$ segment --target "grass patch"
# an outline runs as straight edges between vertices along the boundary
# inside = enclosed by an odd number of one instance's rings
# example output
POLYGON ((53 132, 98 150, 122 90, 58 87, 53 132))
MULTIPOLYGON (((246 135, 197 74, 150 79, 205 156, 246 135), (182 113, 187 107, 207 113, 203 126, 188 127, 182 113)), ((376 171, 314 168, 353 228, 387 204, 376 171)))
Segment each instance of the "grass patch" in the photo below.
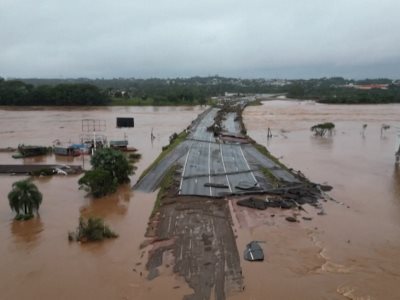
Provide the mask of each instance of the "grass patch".
POLYGON ((273 187, 274 188, 278 188, 280 186, 281 182, 268 168, 262 167, 260 169, 263 174, 269 179, 269 181, 273 187))
POLYGON ((185 130, 184 130, 175 137, 168 146, 163 147, 163 150, 157 158, 153 162, 149 167, 145 169, 139 178, 138 182, 139 181, 165 157, 182 142, 187 138, 188 134, 189 133, 185 130))
POLYGON ((274 156, 269 152, 265 146, 255 143, 253 143, 253 146, 261 153, 270 159, 277 164, 277 165, 286 170, 289 171, 288 167, 286 166, 282 163, 274 156))
POLYGON ((170 189, 174 182, 174 176, 178 168, 178 167, 177 163, 170 168, 164 176, 160 184, 160 188, 158 193, 157 196, 155 204, 152 211, 151 216, 152 216, 157 212, 161 205, 161 200, 169 194, 170 189))

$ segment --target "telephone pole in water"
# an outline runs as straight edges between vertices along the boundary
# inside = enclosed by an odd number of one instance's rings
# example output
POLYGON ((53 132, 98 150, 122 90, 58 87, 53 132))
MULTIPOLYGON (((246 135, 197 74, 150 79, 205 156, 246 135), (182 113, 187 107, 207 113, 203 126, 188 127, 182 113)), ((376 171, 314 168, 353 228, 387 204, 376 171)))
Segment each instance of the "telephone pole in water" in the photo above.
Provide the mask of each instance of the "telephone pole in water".
POLYGON ((395 154, 395 164, 398 165, 399 165, 400 161, 400 135, 398 135, 398 143, 397 150, 395 154))

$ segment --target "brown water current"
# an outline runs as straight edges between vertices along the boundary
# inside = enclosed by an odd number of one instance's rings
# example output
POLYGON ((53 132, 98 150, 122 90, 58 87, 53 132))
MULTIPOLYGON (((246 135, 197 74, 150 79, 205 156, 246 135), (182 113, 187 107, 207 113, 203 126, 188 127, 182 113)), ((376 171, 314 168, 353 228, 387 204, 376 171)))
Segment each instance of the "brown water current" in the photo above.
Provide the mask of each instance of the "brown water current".
MULTIPOLYGON (((147 249, 140 250, 139 246, 143 242, 148 220, 153 207, 156 194, 144 194, 132 191, 129 185, 123 186, 114 195, 96 200, 86 197, 84 191, 78 189, 78 176, 65 177, 37 178, 33 181, 43 194, 43 202, 40 208, 40 217, 26 222, 18 222, 13 220, 14 215, 9 208, 7 195, 11 188, 12 183, 26 177, 2 175, 0 179, 0 300, 46 299, 180 299, 190 291, 183 279, 176 277, 172 272, 172 268, 161 270, 161 276, 153 281, 146 280, 145 264, 147 260, 147 249), (88 244, 68 243, 67 233, 77 228, 79 216, 102 216, 113 230, 119 234, 119 238, 101 243, 88 244)), ((156 158, 172 133, 181 131, 204 109, 199 107, 113 107, 109 108, 48 108, 0 109, 0 148, 15 147, 20 143, 46 145, 50 146, 54 140, 78 142, 82 129, 81 120, 86 118, 106 120, 107 128, 105 132, 109 139, 124 139, 124 132, 128 138, 130 146, 136 147, 143 156, 138 165, 138 175, 156 158), (116 117, 135 117, 135 127, 130 129, 116 129, 116 117), (152 143, 150 137, 152 128, 156 138, 152 143)), ((0 162, 4 164, 21 163, 54 163, 82 164, 82 157, 70 158, 50 156, 17 160, 11 158, 11 153, 0 153, 0 162)), ((89 157, 85 156, 85 168, 89 167, 89 157)), ((134 184, 137 176, 131 177, 134 184)))
MULTIPOLYGON (((394 153, 397 146, 400 123, 400 105, 367 105, 353 106, 316 104, 312 102, 272 101, 259 106, 245 108, 244 119, 249 135, 265 146, 288 166, 301 171, 312 181, 331 184, 335 188, 329 193, 336 201, 323 202, 326 215, 318 215, 314 208, 307 206, 298 218, 301 223, 288 223, 284 217, 292 215, 293 211, 270 209, 260 212, 230 204, 240 257, 248 241, 259 240, 267 258, 261 263, 242 261, 245 289, 231 299, 400 299, 400 170, 394 167, 394 153), (334 136, 323 138, 313 137, 309 129, 314 124, 328 121, 337 124, 334 136), (267 140, 267 127, 273 131, 273 139, 267 140), (392 126, 381 135, 382 123, 392 126), (302 220, 302 216, 312 217, 311 221, 302 220), (362 135, 363 124, 368 127, 362 135)), ((11 300, 42 299, 179 299, 191 293, 183 279, 173 274, 170 264, 160 269, 160 276, 149 282, 146 278, 147 248, 140 250, 156 194, 133 192, 129 185, 123 186, 112 196, 96 200, 86 197, 84 191, 78 189, 78 176, 33 179, 44 196, 39 218, 25 222, 15 222, 6 197, 13 182, 25 177, 2 175, 0 182, 0 299, 11 300), (114 240, 85 245, 67 242, 67 232, 76 228, 79 216, 99 215, 121 236, 114 240)), ((122 139, 125 132, 131 146, 136 147, 143 156, 138 165, 138 175, 156 158, 172 133, 182 130, 204 109, 197 107, 112 107, 108 108, 45 108, 0 108, 0 148, 11 146, 16 147, 19 143, 49 145, 56 140, 77 142, 82 129, 81 120, 85 118, 102 119, 108 121, 106 133, 109 139, 122 139), (135 116, 135 127, 131 129, 115 129, 115 117, 135 116), (153 127, 156 138, 152 143, 149 135, 153 127)), ((51 156, 18 160, 11 158, 11 153, 0 153, 0 163, 54 163, 82 164, 82 157, 70 159, 51 156)), ((85 167, 88 168, 89 157, 85 157, 85 167)), ((132 178, 133 184, 137 178, 136 174, 132 178)))
POLYGON ((326 215, 318 215, 313 207, 304 207, 308 213, 301 212, 300 223, 287 223, 284 218, 294 212, 267 209, 264 213, 245 210, 232 205, 231 209, 235 218, 239 249, 244 249, 245 244, 252 240, 266 241, 262 244, 267 259, 259 264, 242 261, 246 290, 233 299, 400 299, 400 169, 395 168, 394 153, 398 146, 398 136, 400 132, 400 105, 365 105, 353 106, 316 104, 312 102, 282 101, 271 101, 255 107, 249 107, 245 110, 244 119, 250 136, 265 146, 285 164, 302 172, 313 181, 331 184, 334 188, 330 195, 340 203, 329 201, 323 204, 326 215), (331 137, 319 138, 312 136, 309 127, 322 122, 333 122, 336 126, 335 133, 331 137), (390 125, 390 129, 381 135, 381 127, 383 123, 390 125), (268 126, 273 131, 273 139, 267 140, 268 126), (311 221, 302 220, 301 216, 313 217, 311 221), (364 124, 368 124, 364 134, 362 128, 364 124))

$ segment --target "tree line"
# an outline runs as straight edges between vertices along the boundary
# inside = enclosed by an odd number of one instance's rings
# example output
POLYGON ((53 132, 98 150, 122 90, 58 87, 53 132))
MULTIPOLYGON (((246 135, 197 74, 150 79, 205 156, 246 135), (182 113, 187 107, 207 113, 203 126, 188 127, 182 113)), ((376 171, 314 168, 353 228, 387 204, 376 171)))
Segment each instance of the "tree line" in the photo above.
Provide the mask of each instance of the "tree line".
POLYGON ((23 79, 24 82, 35 85, 41 85, 46 84, 51 85, 65 83, 89 83, 95 85, 115 100, 117 104, 122 105, 125 103, 136 105, 190 105, 205 104, 210 97, 223 95, 227 92, 238 93, 275 93, 284 92, 283 87, 271 86, 265 79, 247 79, 229 78, 217 76, 210 76, 208 77, 174 78, 165 79, 159 78, 140 79, 132 78, 96 79, 79 78, 75 79, 23 79))
POLYGON ((342 103, 346 104, 361 103, 400 103, 400 81, 394 81, 384 78, 359 80, 345 79, 341 77, 337 77, 301 80, 280 80, 228 78, 217 76, 209 76, 207 77, 175 78, 171 79, 154 78, 144 79, 127 78, 99 79, 78 78, 74 79, 37 79, 5 80, 0 78, 0 105, 106 105, 110 104, 117 105, 191 105, 206 104, 207 100, 214 96, 220 96, 227 92, 242 94, 267 93, 287 93, 289 98, 304 99, 311 99, 325 103, 342 103), (387 90, 380 89, 362 90, 354 88, 350 85, 372 84, 388 84, 387 90))
POLYGON ((366 104, 389 103, 400 103, 400 88, 399 84, 394 84, 390 79, 369 79, 357 81, 351 80, 346 80, 340 77, 334 77, 336 78, 304 80, 297 80, 287 87, 287 96, 290 98, 315 100, 322 103, 343 104, 366 104), (357 85, 372 84, 388 84, 387 89, 380 89, 376 88, 365 90, 353 88, 349 84, 357 85))
POLYGON ((109 104, 111 100, 109 96, 94 85, 88 84, 59 84, 54 86, 46 85, 35 86, 18 80, 5 80, 0 78, 0 105, 18 105, 22 106, 37 105, 87 105, 104 105, 109 104))

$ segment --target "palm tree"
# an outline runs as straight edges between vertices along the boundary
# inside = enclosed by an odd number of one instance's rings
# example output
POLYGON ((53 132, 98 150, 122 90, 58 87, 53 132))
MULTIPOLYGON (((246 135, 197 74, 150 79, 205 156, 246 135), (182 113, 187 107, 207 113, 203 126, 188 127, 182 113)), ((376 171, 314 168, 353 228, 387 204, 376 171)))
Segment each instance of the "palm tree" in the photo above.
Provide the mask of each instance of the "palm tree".
POLYGON ((28 179, 24 180, 18 181, 12 184, 12 189, 8 195, 9 202, 11 209, 17 213, 16 219, 22 219, 26 220, 32 218, 35 211, 38 212, 39 207, 42 201, 42 195, 34 183, 33 183, 28 179))

